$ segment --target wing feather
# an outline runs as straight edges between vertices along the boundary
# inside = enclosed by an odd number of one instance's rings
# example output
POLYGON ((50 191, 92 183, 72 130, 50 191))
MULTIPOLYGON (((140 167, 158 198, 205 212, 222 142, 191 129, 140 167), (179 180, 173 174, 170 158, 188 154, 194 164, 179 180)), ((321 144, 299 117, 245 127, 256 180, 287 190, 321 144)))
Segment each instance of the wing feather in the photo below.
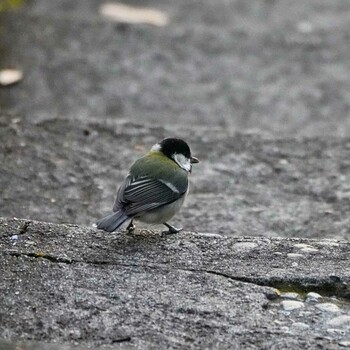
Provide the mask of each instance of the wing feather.
POLYGON ((118 191, 113 210, 116 211, 123 207, 126 214, 130 216, 134 216, 141 212, 150 210, 172 202, 178 199, 186 193, 188 185, 187 181, 179 183, 171 184, 161 179, 156 179, 146 176, 140 177, 136 179, 129 174, 121 186, 118 191))

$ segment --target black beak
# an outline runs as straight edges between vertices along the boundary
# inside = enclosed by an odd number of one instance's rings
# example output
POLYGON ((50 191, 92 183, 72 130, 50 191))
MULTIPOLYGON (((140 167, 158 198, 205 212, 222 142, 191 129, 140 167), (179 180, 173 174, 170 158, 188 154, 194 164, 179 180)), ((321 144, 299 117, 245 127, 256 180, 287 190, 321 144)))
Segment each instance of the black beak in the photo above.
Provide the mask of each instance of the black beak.
POLYGON ((191 156, 190 160, 191 164, 198 163, 199 163, 199 160, 195 157, 191 156))

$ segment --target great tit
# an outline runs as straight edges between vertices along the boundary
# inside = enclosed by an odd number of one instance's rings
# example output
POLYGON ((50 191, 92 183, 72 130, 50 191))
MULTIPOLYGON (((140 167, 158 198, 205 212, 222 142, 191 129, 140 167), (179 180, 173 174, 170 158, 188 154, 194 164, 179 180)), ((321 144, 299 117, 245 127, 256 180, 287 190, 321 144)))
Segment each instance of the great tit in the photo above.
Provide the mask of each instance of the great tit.
POLYGON ((117 196, 114 203, 113 209, 113 213, 97 221, 97 228, 110 232, 116 230, 124 223, 130 220, 127 230, 132 232, 135 228, 133 221, 135 219, 152 224, 163 224, 169 229, 164 233, 177 233, 181 230, 174 227, 167 223, 179 210, 183 204, 189 188, 188 179, 188 174, 191 173, 193 163, 197 163, 200 161, 191 155, 190 149, 187 143, 181 139, 173 138, 167 138, 154 145, 148 153, 134 163, 131 167, 129 173, 117 191, 117 196))

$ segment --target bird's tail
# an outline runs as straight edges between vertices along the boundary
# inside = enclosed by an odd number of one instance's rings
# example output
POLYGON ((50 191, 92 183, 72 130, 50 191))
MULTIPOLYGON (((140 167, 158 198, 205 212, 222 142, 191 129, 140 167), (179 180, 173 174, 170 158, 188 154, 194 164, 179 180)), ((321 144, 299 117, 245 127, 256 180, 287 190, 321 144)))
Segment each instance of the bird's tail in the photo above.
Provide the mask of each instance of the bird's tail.
POLYGON ((123 211, 119 210, 119 211, 113 213, 99 220, 98 220, 96 224, 98 229, 100 229, 104 230, 108 232, 111 232, 115 230, 121 226, 125 221, 129 219, 129 218, 123 211))

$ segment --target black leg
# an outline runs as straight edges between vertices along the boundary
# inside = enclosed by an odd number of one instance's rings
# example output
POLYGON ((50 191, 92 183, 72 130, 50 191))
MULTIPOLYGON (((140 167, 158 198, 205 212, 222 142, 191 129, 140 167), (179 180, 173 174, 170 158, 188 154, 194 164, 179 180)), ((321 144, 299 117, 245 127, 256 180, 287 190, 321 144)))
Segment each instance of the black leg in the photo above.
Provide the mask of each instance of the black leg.
POLYGON ((164 231, 163 230, 162 235, 175 234, 176 234, 182 230, 182 228, 176 228, 173 226, 165 222, 166 223, 162 223, 170 230, 166 231, 164 231))
POLYGON ((133 220, 131 220, 131 221, 127 227, 128 234, 129 233, 130 233, 134 232, 136 227, 133 223, 133 220))

